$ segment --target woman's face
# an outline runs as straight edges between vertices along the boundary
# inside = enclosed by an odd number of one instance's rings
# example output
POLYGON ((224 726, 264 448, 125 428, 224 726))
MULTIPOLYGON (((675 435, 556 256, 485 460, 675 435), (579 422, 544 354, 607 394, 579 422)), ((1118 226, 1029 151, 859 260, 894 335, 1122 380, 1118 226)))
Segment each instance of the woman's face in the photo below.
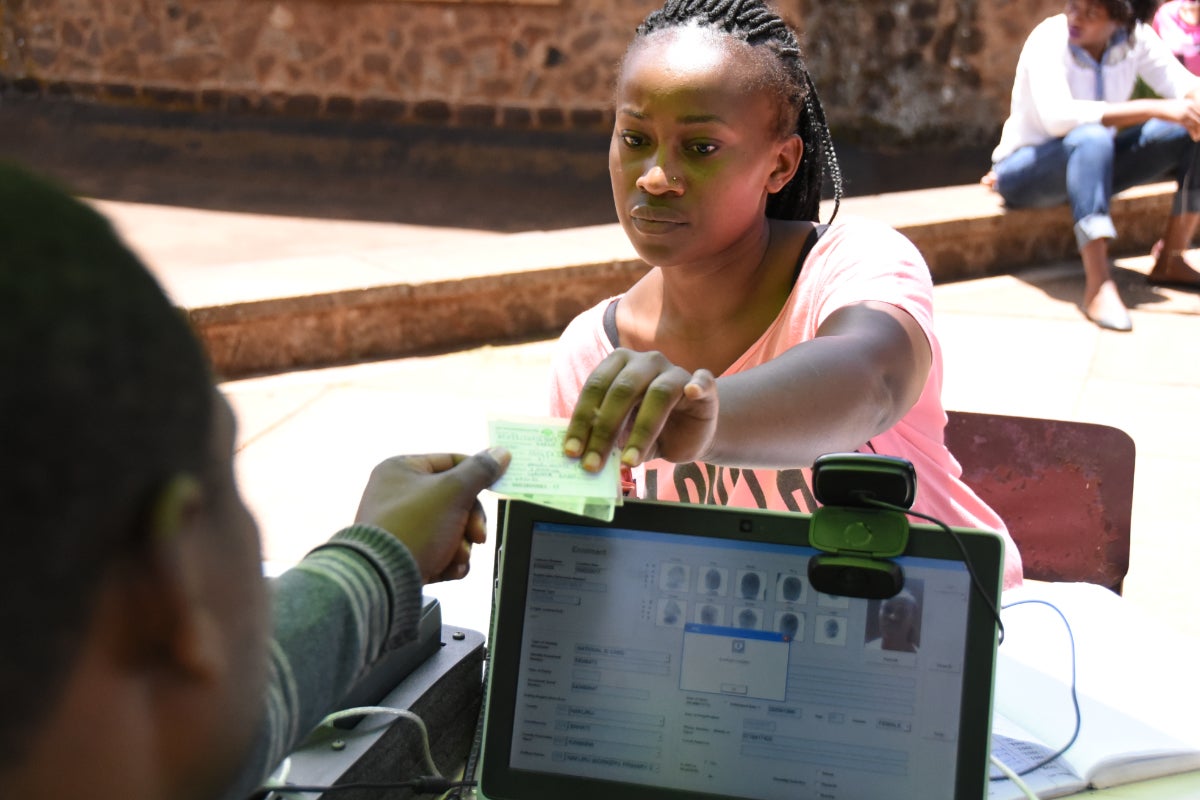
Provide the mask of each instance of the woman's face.
POLYGON ((1119 26, 1117 22, 1112 19, 1104 5, 1096 0, 1066 0, 1065 13, 1067 19, 1069 40, 1072 44, 1081 47, 1097 57, 1103 53, 1119 26))
POLYGON ((701 262, 729 251, 749 236, 762 236, 767 194, 781 189, 795 171, 803 145, 795 135, 781 136, 778 131, 778 101, 760 76, 764 67, 745 44, 710 30, 687 27, 671 29, 644 36, 629 50, 616 90, 616 119, 610 147, 609 165, 617 216, 639 255, 651 265, 662 266, 701 262))

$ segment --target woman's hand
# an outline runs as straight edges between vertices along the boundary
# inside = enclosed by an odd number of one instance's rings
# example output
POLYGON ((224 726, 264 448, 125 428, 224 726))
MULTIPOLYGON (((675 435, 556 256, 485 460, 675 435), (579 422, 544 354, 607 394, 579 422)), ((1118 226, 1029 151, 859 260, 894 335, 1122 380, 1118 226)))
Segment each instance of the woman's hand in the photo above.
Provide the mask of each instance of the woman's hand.
POLYGON ((1200 100, 1193 98, 1183 98, 1179 99, 1166 99, 1162 100, 1164 111, 1162 118, 1167 121, 1174 122, 1184 126, 1194 141, 1200 141, 1200 100))
POLYGON ((673 364, 659 352, 640 352, 619 348, 597 366, 584 384, 569 424, 564 442, 564 454, 580 459, 585 470, 596 473, 603 468, 614 447, 621 447, 621 464, 633 467, 651 458, 663 458, 676 463, 701 460, 712 445, 716 432, 718 405, 716 382, 711 372, 704 369, 691 373, 673 364))

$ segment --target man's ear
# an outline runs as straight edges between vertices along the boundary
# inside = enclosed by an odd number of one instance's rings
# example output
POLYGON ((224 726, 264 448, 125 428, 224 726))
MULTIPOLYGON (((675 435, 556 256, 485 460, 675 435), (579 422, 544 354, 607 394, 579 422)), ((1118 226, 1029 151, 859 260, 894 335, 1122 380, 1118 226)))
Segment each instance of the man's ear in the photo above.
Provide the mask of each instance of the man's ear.
POLYGON ((221 632, 207 593, 213 583, 205 571, 212 568, 202 548, 211 545, 201 527, 204 516, 204 490, 196 477, 179 473, 166 482, 154 497, 146 519, 147 526, 140 551, 132 561, 125 580, 129 590, 128 656, 146 660, 145 666, 168 670, 186 679, 209 680, 224 669, 225 657, 221 632))
POLYGON ((171 477, 162 487, 153 498, 148 521, 150 537, 156 541, 163 541, 177 538, 199 512, 203 492, 199 481, 192 474, 180 473, 171 477))
POLYGON ((804 151, 804 142, 798 134, 793 133, 781 140, 774 167, 768 178, 767 192, 772 194, 780 191, 794 176, 799 167, 804 151))

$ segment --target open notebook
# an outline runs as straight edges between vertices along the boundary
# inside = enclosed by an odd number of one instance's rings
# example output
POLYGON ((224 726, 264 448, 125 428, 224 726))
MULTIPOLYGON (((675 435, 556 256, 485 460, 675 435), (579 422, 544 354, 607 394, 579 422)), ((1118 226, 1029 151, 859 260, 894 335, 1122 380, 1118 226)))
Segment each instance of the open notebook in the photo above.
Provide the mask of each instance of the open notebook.
MULTIPOLYGON (((910 632, 900 642, 882 602, 831 596, 814 591, 807 580, 809 518, 805 515, 685 504, 626 501, 611 522, 599 522, 520 501, 503 501, 480 779, 481 795, 495 800, 717 797, 728 798, 904 798, 977 800, 986 796, 992 687, 996 658, 996 622, 971 583, 961 552, 944 530, 915 524, 902 563, 912 607, 910 632)), ((1003 558, 1000 538, 973 530, 960 532, 968 554, 991 599, 999 595, 1003 558)))

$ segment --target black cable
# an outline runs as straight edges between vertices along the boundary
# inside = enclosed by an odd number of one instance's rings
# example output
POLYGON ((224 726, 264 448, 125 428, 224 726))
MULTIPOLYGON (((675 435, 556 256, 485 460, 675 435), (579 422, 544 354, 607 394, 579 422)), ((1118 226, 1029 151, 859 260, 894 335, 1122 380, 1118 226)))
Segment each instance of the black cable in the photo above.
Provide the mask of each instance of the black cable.
POLYGON ((327 786, 286 784, 261 787, 246 800, 265 800, 273 793, 285 794, 300 793, 329 794, 346 791, 359 790, 387 790, 408 789, 418 794, 441 795, 453 789, 475 787, 475 781, 461 781, 445 778, 427 776, 407 781, 393 782, 356 782, 327 786))
MULTIPOLYGON (((1082 719, 1077 690, 1075 641, 1070 623, 1060 609, 1047 601, 1038 599, 1015 601, 1002 607, 1005 609, 1024 604, 1041 604, 1050 607, 1060 616, 1066 629, 1070 644, 1071 662, 1070 694, 1075 716, 1074 729, 1066 744, 1040 761, 1018 772, 1018 776, 1023 777, 1055 761, 1074 745, 1081 731, 1082 719)), ((942 521, 932 516, 878 500, 866 492, 859 492, 855 495, 863 502, 876 507, 908 514, 933 523, 950 535, 962 554, 974 587, 992 612, 998 627, 1000 644, 1004 639, 1004 628, 999 611, 984 589, 959 534, 942 521)), ((1005 775, 990 777, 990 781, 1007 780, 1005 775)))
POLYGON ((991 612, 998 628, 998 642, 1002 644, 1004 639, 1004 627, 997 605, 988 594, 977 574, 971 559, 959 534, 948 525, 935 517, 877 499, 866 492, 859 491, 854 493, 858 499, 872 506, 913 516, 930 522, 938 526, 951 537, 959 549, 973 585, 980 597, 991 612))
MULTIPOLYGON (((1067 618, 1058 607, 1047 601, 1039 599, 1024 600, 1016 601, 1002 607, 1006 609, 1019 605, 1032 604, 1046 605, 1055 611, 1063 621, 1070 643, 1071 669, 1070 693, 1075 715, 1074 730, 1066 744, 1042 760, 1018 772, 1018 776, 1025 776, 1051 763, 1060 757, 1074 745, 1081 731, 1082 717, 1078 698, 1076 674, 1076 649, 1073 631, 1067 618)), ((994 781, 1007 779, 1004 775, 989 777, 994 781)))
MULTIPOLYGON (((476 785, 475 774, 479 766, 484 730, 484 707, 487 703, 485 697, 477 717, 471 746, 468 752, 467 760, 462 773, 463 779, 460 783, 461 787, 476 785)), ((486 695, 489 687, 489 679, 490 651, 485 644, 484 652, 482 684, 486 695)), ((462 794, 457 787, 448 794, 445 800, 462 800, 462 794)), ((492 618, 493 622, 489 623, 489 630, 494 630, 495 602, 493 602, 492 618)))

